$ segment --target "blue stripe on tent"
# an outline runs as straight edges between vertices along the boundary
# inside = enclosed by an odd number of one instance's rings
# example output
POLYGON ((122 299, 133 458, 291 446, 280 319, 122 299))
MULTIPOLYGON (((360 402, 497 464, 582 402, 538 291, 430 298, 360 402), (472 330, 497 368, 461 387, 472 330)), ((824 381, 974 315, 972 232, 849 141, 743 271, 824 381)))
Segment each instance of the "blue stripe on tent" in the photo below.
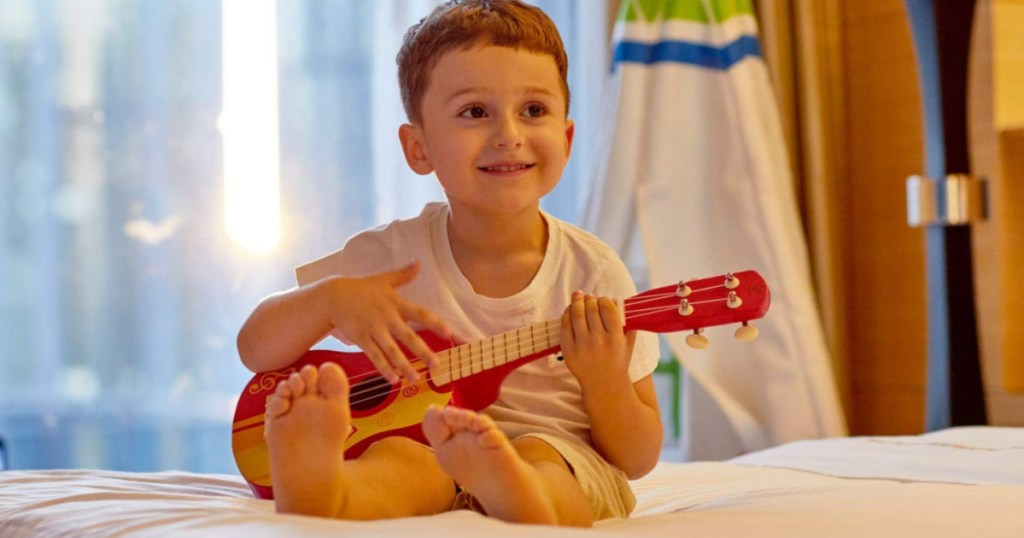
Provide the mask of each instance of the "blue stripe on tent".
POLYGON ((681 41, 663 41, 655 43, 644 43, 628 41, 621 41, 616 45, 613 66, 621 62, 639 63, 647 65, 662 62, 673 62, 693 65, 722 70, 728 69, 736 63, 749 56, 761 57, 761 52, 758 40, 754 35, 744 35, 722 48, 707 45, 681 41))

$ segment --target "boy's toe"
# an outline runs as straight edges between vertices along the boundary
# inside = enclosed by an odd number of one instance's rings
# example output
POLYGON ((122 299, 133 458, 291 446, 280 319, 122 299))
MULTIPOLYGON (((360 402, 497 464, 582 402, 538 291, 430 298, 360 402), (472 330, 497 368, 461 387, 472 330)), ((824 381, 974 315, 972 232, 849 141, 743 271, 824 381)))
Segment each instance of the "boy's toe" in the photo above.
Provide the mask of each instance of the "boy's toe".
POLYGON ((348 398, 349 390, 349 384, 345 373, 338 364, 332 362, 328 362, 320 365, 317 389, 320 394, 329 397, 335 397, 348 398))
POLYGON ((448 440, 454 434, 446 419, 442 408, 433 405, 425 412, 422 428, 427 440, 433 447, 448 440))
POLYGON ((277 418, 287 413, 290 408, 290 399, 288 398, 279 396, 275 394, 268 399, 265 410, 266 410, 267 418, 272 419, 277 418))

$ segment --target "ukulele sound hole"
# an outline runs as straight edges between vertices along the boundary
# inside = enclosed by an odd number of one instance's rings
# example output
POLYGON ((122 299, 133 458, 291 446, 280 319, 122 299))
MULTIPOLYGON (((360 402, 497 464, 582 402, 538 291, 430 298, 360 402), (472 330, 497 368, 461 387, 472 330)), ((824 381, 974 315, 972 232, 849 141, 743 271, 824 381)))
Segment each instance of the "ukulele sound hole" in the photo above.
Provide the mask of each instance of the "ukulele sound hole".
POLYGON ((394 388, 387 380, 380 376, 375 376, 355 384, 351 389, 349 400, 350 408, 354 411, 366 411, 372 409, 385 401, 394 388))

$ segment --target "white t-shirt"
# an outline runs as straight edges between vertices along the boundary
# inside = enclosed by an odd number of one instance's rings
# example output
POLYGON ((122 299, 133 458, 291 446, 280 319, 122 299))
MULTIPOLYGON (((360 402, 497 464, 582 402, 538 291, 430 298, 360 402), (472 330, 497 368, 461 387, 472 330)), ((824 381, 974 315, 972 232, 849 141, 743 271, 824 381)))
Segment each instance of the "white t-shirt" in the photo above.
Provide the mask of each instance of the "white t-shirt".
MULTIPOLYGON (((471 342, 537 323, 560 318, 568 304, 573 290, 621 299, 636 295, 636 289, 624 265, 613 250, 594 236, 543 212, 549 235, 546 253, 538 273, 526 288, 509 297, 495 298, 478 295, 458 268, 451 251, 447 230, 448 205, 436 201, 427 205, 419 216, 362 232, 349 239, 341 250, 297 268, 297 280, 301 286, 331 275, 358 277, 394 270, 416 261, 420 262, 420 271, 413 281, 397 290, 400 295, 433 311, 452 327, 457 340, 471 342)), ((589 419, 583 409, 580 385, 562 361, 540 359, 517 369, 506 378, 497 401, 485 411, 511 439, 526 433, 546 433, 592 445, 589 419)), ((657 339, 654 334, 639 332, 628 372, 634 382, 652 373, 660 360, 657 339)), ((333 335, 345 340, 344 335, 334 331, 333 335)))

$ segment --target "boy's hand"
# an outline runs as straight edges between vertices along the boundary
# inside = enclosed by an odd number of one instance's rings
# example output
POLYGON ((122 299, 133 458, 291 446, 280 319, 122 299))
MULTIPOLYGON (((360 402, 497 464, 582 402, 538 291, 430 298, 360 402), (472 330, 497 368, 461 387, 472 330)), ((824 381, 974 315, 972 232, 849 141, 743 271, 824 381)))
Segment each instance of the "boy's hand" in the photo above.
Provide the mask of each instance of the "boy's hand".
POLYGON ((419 264, 413 263, 403 268, 362 278, 332 278, 324 281, 326 315, 333 327, 340 329, 344 335, 360 348, 389 382, 396 384, 401 374, 410 384, 420 379, 415 367, 411 364, 399 347, 399 342, 432 368, 439 363, 434 353, 411 327, 409 323, 416 323, 444 338, 452 338, 452 332, 446 323, 428 310, 399 296, 395 290, 411 281, 418 274, 419 264))
POLYGON ((561 347, 566 365, 585 389, 589 387, 600 387, 611 388, 624 382, 629 383, 628 368, 636 333, 624 334, 621 313, 613 300, 606 297, 599 298, 576 290, 562 318, 561 337, 561 347))

